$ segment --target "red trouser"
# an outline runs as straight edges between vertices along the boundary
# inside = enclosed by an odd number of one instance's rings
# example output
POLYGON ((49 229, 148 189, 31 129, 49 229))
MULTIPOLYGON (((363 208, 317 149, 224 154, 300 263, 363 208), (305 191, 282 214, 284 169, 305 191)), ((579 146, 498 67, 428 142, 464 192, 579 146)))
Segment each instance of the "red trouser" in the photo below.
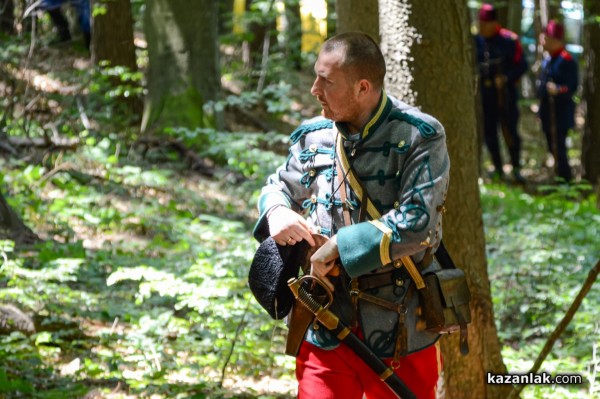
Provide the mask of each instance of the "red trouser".
MULTIPOLYGON (((324 350, 305 341, 303 342, 296 360, 296 376, 299 384, 298 391, 298 399, 362 399, 364 394, 369 399, 393 399, 397 398, 375 372, 368 367, 351 349, 344 344, 333 350, 324 350)), ((435 399, 436 387, 442 365, 441 354, 437 343, 421 351, 409 355, 400 359, 400 367, 394 371, 415 394, 418 399, 435 399)), ((385 362, 389 364, 391 358, 385 362)))

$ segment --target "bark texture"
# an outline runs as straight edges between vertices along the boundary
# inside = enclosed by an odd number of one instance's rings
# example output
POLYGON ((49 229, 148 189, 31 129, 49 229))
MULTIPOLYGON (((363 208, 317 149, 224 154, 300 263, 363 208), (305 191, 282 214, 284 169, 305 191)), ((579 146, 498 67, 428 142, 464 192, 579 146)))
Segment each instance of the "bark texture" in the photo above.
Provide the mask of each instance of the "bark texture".
POLYGON ((585 5, 586 24, 584 28, 584 32, 585 36, 584 40, 585 50, 584 56, 585 66, 585 70, 583 82, 584 88, 584 97, 587 108, 582 147, 582 156, 583 178, 589 181, 600 188, 600 68, 600 23, 596 22, 594 16, 600 16, 600 3, 595 0, 586 0, 585 5))
POLYGON ((94 16, 93 21, 92 52, 92 60, 96 65, 102 61, 108 61, 111 66, 124 66, 133 71, 137 70, 134 42, 133 29, 133 21, 130 0, 94 0, 94 3, 103 7, 106 13, 94 16))
POLYGON ((336 4, 337 22, 337 33, 341 33, 349 31, 361 31, 368 34, 379 43, 380 39, 378 0, 338 0, 336 4))
POLYGON ((192 128, 221 125, 217 116, 209 107, 203 107, 207 102, 218 99, 220 88, 220 77, 217 28, 218 24, 217 2, 206 0, 187 1, 183 0, 147 0, 144 20, 144 25, 148 47, 149 63, 147 77, 148 93, 146 97, 142 126, 142 131, 159 130, 175 126, 192 128))
POLYGON ((502 386, 486 385, 485 372, 501 373, 507 371, 502 360, 493 311, 485 250, 482 214, 478 185, 478 147, 476 113, 476 72, 473 61, 473 40, 470 34, 467 4, 460 0, 429 0, 425 2, 416 0, 381 0, 382 48, 388 64, 388 74, 386 81, 389 92, 435 116, 445 127, 451 163, 450 187, 446 204, 448 210, 444 222, 444 241, 455 262, 465 270, 472 293, 472 322, 469 328, 470 354, 464 357, 460 355, 457 336, 443 337, 442 344, 445 360, 445 397, 449 399, 464 398, 497 399, 505 398, 509 390, 502 386))
POLYGON ((0 239, 8 239, 14 241, 16 245, 27 244, 31 244, 40 241, 39 237, 30 229, 27 227, 9 205, 1 192, 0 193, 0 239))

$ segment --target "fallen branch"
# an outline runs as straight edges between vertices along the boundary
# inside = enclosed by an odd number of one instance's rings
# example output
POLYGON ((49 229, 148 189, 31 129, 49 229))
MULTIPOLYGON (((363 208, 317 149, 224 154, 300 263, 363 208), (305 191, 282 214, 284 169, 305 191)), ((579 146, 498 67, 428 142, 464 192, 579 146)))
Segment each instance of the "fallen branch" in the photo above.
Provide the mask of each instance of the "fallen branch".
MULTIPOLYGON (((566 328, 574 316, 581 304, 583 300, 595 282, 600 271, 600 259, 595 266, 590 270, 587 278, 582 286, 581 290, 576 297, 565 315, 550 336, 535 362, 529 373, 537 373, 541 365, 550 352, 554 344, 566 328)), ((523 385, 514 386, 508 398, 509 399, 516 399, 527 384, 521 384, 523 385)))
POLYGON ((231 113, 236 113, 243 118, 249 123, 258 128, 265 133, 273 130, 272 126, 268 123, 262 119, 256 116, 249 111, 240 106, 234 105, 228 105, 227 109, 229 109, 231 113))
POLYGON ((157 148, 165 146, 171 147, 179 153, 183 159, 189 162, 191 169, 192 169, 210 177, 214 176, 215 166, 211 160, 201 157, 196 153, 188 148, 181 142, 175 139, 160 137, 149 137, 145 136, 137 140, 137 143, 145 146, 148 148, 144 151, 144 155, 149 148, 157 148))
POLYGON ((9 137, 8 140, 9 145, 13 147, 27 147, 48 148, 50 147, 63 150, 75 150, 81 143, 78 138, 42 137, 35 138, 23 137, 9 137))
POLYGON ((8 153, 12 155, 14 155, 18 152, 11 146, 7 142, 1 141, 0 142, 0 150, 1 150, 8 153))

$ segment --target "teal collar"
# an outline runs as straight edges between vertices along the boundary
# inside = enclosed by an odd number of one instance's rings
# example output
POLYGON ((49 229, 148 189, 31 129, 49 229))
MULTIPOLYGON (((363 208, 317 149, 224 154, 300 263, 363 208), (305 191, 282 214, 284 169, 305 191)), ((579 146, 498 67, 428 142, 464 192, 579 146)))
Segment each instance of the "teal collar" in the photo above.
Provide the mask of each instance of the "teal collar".
MULTIPOLYGON (((361 140, 363 140, 376 131, 379 126, 385 121, 392 108, 392 101, 388 97, 384 90, 382 90, 380 101, 375 109, 371 118, 362 128, 360 134, 361 140)), ((345 123, 336 123, 336 127, 346 141, 351 135, 345 123)))

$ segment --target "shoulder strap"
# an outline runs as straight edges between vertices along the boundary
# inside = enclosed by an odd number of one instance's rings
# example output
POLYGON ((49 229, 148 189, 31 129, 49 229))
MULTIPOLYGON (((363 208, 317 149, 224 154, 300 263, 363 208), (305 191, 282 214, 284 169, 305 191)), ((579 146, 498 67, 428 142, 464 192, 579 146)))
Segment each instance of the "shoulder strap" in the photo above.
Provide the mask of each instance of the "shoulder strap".
MULTIPOLYGON (((338 172, 341 186, 345 186, 344 176, 347 176, 348 182, 353 190, 356 194, 361 204, 361 211, 366 210, 370 219, 375 221, 382 216, 379 211, 372 201, 366 189, 351 166, 347 158, 346 152, 343 146, 341 135, 338 134, 336 140, 336 152, 342 173, 338 172)), ((403 265, 404 265, 414 281, 418 289, 425 289, 425 283, 418 269, 410 256, 404 256, 400 258, 403 265)), ((363 215, 360 215, 362 221, 363 215)), ((374 225, 379 228, 377 224, 374 225)))
POLYGON ((455 269, 457 268, 445 247, 443 241, 440 241, 440 243, 437 250, 434 255, 442 267, 442 268, 447 269, 455 269))

